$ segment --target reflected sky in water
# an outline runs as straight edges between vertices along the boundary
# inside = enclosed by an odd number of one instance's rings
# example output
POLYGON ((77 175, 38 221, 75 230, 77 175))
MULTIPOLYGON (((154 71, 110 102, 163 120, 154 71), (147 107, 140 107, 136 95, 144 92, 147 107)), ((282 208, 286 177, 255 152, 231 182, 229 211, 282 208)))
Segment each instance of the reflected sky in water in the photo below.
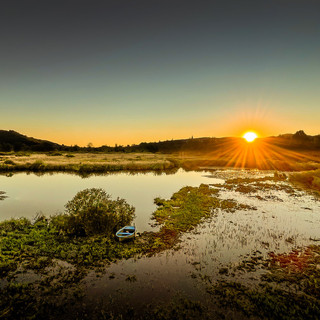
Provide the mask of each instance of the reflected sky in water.
MULTIPOLYGON (((256 272, 247 273, 242 271, 234 275, 232 273, 242 261, 256 255, 267 258, 270 251, 278 253, 288 252, 297 247, 316 243, 309 238, 319 238, 320 214, 320 202, 311 195, 298 190, 291 194, 284 190, 270 189, 260 189, 255 193, 242 193, 221 188, 218 196, 223 199, 234 199, 241 203, 256 207, 258 210, 238 210, 234 212, 226 212, 219 209, 214 210, 212 217, 200 224, 193 230, 182 235, 178 250, 171 249, 151 257, 134 258, 120 261, 111 265, 106 268, 106 274, 101 278, 97 278, 95 272, 91 272, 86 279, 86 295, 88 303, 94 303, 98 297, 106 303, 113 301, 112 308, 116 309, 125 302, 136 310, 148 303, 152 304, 156 300, 171 301, 176 295, 181 293, 194 300, 198 300, 214 308, 213 297, 207 293, 207 282, 203 279, 210 279, 213 283, 219 280, 234 280, 254 283, 263 271, 258 268, 256 272), (125 279, 129 275, 134 275, 138 281, 128 283, 125 279), (227 267, 230 275, 220 274, 220 269, 227 267)), ((271 174, 266 172, 233 170, 219 170, 201 178, 206 182, 205 178, 209 178, 209 183, 215 183, 216 179, 249 178, 256 178, 271 174)), ((288 182, 277 182, 276 185, 290 186, 288 182)))
MULTIPOLYGON (((187 172, 183 170, 179 170, 176 174, 165 174, 157 175, 153 173, 139 173, 134 175, 126 173, 120 173, 108 175, 99 175, 82 178, 80 176, 61 173, 50 175, 37 176, 33 174, 20 173, 12 176, 13 177, 0 176, 0 190, 5 191, 8 197, 4 200, 0 202, 0 220, 4 220, 12 218, 24 217, 33 218, 37 212, 42 212, 48 216, 64 211, 64 206, 68 201, 72 199, 77 192, 86 188, 103 188, 107 193, 111 194, 114 199, 118 197, 123 198, 130 204, 136 208, 136 217, 135 221, 138 231, 150 230, 151 226, 149 224, 151 215, 156 207, 153 202, 154 197, 159 197, 168 198, 182 187, 188 185, 193 186, 197 186, 202 183, 212 183, 212 179, 208 178, 204 172, 187 172)), ((223 180, 215 179, 217 183, 223 180)))

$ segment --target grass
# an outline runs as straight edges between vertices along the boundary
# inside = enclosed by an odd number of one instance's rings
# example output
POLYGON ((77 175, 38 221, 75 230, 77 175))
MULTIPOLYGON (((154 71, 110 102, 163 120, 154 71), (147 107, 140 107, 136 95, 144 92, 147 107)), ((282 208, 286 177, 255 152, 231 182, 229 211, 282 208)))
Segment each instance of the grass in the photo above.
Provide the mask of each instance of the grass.
POLYGON ((150 153, 68 153, 59 152, 39 153, 25 153, 21 152, 17 153, 10 152, 1 154, 0 161, 0 172, 26 171, 39 172, 53 172, 57 171, 68 172, 72 172, 81 174, 90 173, 101 173, 124 170, 139 171, 144 171, 148 170, 159 171, 182 168, 186 170, 199 170, 203 168, 221 167, 228 168, 256 168, 264 170, 295 171, 320 170, 320 161, 319 163, 320 152, 316 151, 303 151, 292 153, 285 150, 279 150, 261 153, 260 157, 252 158, 252 151, 248 150, 248 144, 242 146, 237 144, 238 156, 234 156, 234 152, 227 152, 223 149, 214 150, 210 153, 187 153, 183 152, 170 154, 150 153))
POLYGON ((6 156, 2 156, 0 162, 0 172, 28 171, 35 172, 71 172, 80 174, 91 173, 101 173, 126 170, 135 171, 157 171, 168 170, 176 168, 176 164, 170 161, 163 155, 143 153, 144 154, 122 154, 116 153, 112 154, 84 153, 65 154, 58 152, 39 154, 35 153, 26 155, 7 154, 6 156))
POLYGON ((154 234, 154 240, 152 248, 156 251, 172 247, 178 241, 180 234, 191 230, 196 226, 204 219, 210 217, 215 210, 219 209, 230 212, 233 212, 240 209, 254 209, 254 208, 240 203, 232 199, 224 200, 219 199, 217 189, 208 186, 210 185, 202 184, 198 187, 192 187, 188 186, 181 189, 177 192, 168 200, 157 198, 156 197, 155 202, 158 206, 157 210, 153 213, 153 218, 161 227, 159 232, 154 234))

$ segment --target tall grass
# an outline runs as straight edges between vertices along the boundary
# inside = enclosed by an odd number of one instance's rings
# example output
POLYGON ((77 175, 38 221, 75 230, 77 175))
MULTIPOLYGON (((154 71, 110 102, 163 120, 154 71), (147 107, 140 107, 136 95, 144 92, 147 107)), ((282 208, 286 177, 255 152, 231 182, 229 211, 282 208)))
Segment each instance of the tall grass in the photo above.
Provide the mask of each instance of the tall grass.
POLYGON ((88 173, 104 173, 116 171, 130 170, 131 171, 160 171, 167 170, 175 168, 175 164, 171 162, 167 161, 161 162, 153 162, 137 163, 133 162, 119 163, 74 163, 47 163, 43 161, 39 160, 33 162, 19 163, 15 163, 11 160, 7 160, 0 164, 0 172, 28 171, 35 172, 55 172, 59 171, 66 172, 72 172, 81 174, 88 173))

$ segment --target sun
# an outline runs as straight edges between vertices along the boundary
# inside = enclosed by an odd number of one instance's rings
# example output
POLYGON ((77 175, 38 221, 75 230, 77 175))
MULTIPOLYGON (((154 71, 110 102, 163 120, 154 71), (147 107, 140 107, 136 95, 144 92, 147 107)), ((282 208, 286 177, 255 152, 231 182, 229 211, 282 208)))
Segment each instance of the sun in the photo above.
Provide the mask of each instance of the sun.
POLYGON ((258 137, 256 133, 252 132, 246 132, 243 136, 244 139, 248 142, 252 142, 258 137))

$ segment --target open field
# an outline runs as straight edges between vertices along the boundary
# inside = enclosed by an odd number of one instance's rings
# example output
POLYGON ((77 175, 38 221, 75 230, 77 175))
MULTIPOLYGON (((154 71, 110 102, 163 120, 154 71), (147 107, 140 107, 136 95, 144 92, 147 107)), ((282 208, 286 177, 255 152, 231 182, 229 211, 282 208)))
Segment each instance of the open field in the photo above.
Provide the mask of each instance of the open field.
POLYGON ((37 172, 56 171, 82 173, 101 173, 111 171, 131 170, 132 171, 157 170, 165 170, 174 168, 175 164, 167 160, 167 156, 162 154, 142 153, 127 154, 125 153, 108 153, 104 154, 98 153, 67 153, 54 152, 50 153, 9 153, 7 154, 3 153, 0 157, 0 171, 4 172, 11 171, 28 171, 37 172))
POLYGON ((160 170, 166 170, 182 168, 186 170, 198 170, 204 168, 220 167, 229 168, 248 168, 264 170, 297 171, 304 171, 320 169, 320 151, 312 150, 292 151, 268 145, 255 145, 241 144, 237 143, 236 145, 222 146, 222 148, 213 151, 209 153, 196 153, 178 152, 169 154, 153 153, 124 153, 120 152, 110 153, 66 153, 60 152, 38 153, 27 153, 23 152, 13 153, 0 153, 0 172, 25 171, 39 172, 54 171, 60 171, 80 173, 101 173, 113 171, 129 170, 133 171, 160 170))

